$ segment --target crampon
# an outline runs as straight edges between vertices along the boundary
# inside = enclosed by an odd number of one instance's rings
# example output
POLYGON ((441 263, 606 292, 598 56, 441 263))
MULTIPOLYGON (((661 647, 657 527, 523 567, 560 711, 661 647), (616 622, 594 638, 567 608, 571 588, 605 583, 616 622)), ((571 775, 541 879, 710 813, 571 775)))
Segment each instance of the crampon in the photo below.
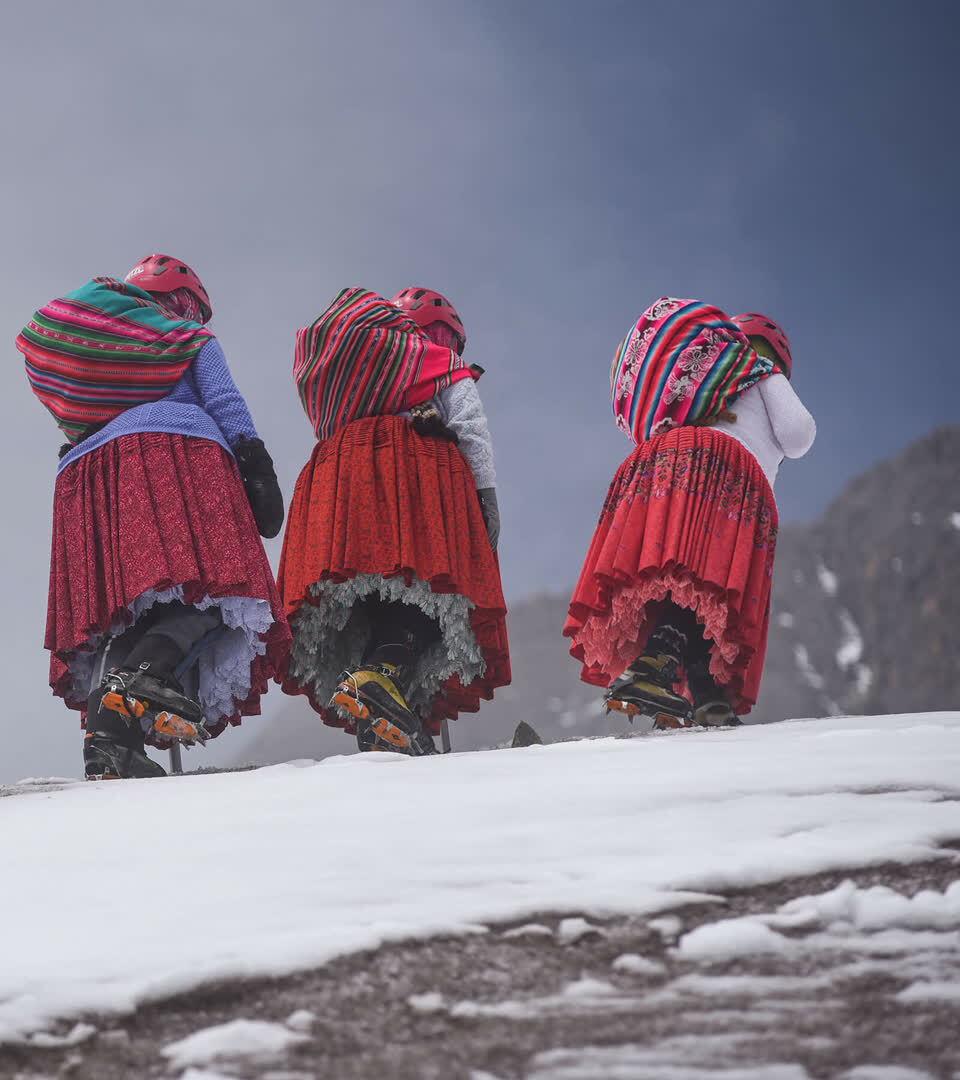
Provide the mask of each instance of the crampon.
POLYGON ((393 664, 366 666, 344 674, 331 699, 331 706, 355 721, 358 745, 360 751, 388 751, 414 756, 424 756, 437 752, 432 739, 426 732, 418 715, 410 709, 397 683, 398 669, 393 664))
POLYGON ((152 730, 157 734, 189 745, 206 742, 207 735, 203 713, 198 704, 149 673, 145 663, 136 672, 112 671, 106 677, 99 709, 114 712, 126 720, 138 722, 145 734, 152 730))

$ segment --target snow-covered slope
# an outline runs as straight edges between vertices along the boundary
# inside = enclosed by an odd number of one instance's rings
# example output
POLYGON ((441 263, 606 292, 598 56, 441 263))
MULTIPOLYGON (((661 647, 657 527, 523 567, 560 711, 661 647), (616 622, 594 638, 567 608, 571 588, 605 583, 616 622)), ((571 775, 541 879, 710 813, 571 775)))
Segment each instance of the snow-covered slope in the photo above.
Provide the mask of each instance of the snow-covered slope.
MULTIPOLYGON (((699 892, 893 860, 926 861, 960 838, 960 713, 800 721, 726 731, 596 740, 414 760, 381 754, 292 763, 253 772, 48 788, 32 783, 0 802, 0 1040, 17 1040, 61 1017, 133 1009, 137 1004, 219 978, 282 973, 312 967, 344 952, 440 931, 481 932, 486 923, 546 912, 586 915, 661 912, 699 892)), ((960 891, 954 889, 935 905, 931 927, 960 926, 960 891)), ((717 933, 688 944, 687 948, 717 948, 717 933)), ((735 927, 753 940, 778 930, 735 927)))

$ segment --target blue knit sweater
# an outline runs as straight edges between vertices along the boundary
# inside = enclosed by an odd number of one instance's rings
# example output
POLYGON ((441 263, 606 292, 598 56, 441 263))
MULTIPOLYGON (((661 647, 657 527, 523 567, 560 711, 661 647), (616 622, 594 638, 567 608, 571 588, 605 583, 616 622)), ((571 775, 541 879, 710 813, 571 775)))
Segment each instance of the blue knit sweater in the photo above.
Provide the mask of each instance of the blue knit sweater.
POLYGON ((157 401, 126 410, 99 431, 84 440, 61 459, 58 472, 86 454, 123 435, 151 432, 163 432, 216 441, 229 452, 241 437, 256 438, 257 434, 249 411, 230 374, 222 348, 216 338, 211 338, 169 394, 157 401))

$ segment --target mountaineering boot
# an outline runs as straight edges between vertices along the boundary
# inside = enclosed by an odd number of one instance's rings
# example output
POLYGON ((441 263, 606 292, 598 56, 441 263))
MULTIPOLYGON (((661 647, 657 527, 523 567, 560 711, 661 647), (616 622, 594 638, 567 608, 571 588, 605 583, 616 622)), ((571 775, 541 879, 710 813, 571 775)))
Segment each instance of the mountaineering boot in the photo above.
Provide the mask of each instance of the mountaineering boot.
POLYGON ((370 662, 344 674, 331 699, 332 706, 356 719, 358 745, 361 751, 376 750, 387 750, 415 756, 437 753, 432 738, 425 732, 420 717, 408 707, 402 687, 401 666, 389 663, 375 664, 370 662))
POLYGON ((603 696, 609 711, 624 712, 631 719, 640 713, 653 717, 657 728, 691 726, 691 703, 672 689, 679 667, 676 657, 662 652, 655 655, 644 654, 637 658, 610 686, 603 696))
POLYGON ((100 730, 86 732, 83 750, 85 780, 96 780, 161 777, 167 775, 163 767, 149 758, 142 748, 142 739, 140 749, 126 745, 114 735, 100 730))
POLYGON ((134 670, 125 667, 110 670, 88 700, 87 735, 84 745, 85 775, 90 779, 166 775, 163 769, 145 755, 144 734, 149 731, 189 744, 207 741, 203 713, 198 703, 185 696, 171 675, 162 676, 151 673, 149 662, 144 662, 134 670))
POLYGON ((83 748, 84 774, 87 780, 142 778, 165 776, 165 770, 146 755, 143 732, 140 721, 127 711, 121 712, 103 704, 106 695, 113 692, 114 681, 108 675, 89 697, 83 748))
POLYGON ((699 726, 706 727, 739 726, 741 722, 734 712, 723 691, 718 685, 709 671, 709 658, 698 658, 688 663, 686 670, 688 684, 693 700, 693 722, 699 726))

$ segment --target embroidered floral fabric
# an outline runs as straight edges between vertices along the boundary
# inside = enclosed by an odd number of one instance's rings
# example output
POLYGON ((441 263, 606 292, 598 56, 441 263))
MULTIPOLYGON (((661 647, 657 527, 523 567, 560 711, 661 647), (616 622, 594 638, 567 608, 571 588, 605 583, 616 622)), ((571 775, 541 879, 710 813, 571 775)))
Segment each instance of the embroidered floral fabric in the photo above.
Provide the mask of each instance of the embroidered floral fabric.
POLYGON ((711 643, 711 673, 726 690, 736 712, 745 715, 756 701, 766 644, 770 590, 778 524, 772 492, 755 459, 739 442, 710 428, 683 427, 642 444, 622 464, 610 486, 570 607, 564 634, 572 639, 571 654, 583 663, 582 680, 605 687, 639 655, 660 613, 660 602, 669 599, 694 611, 711 643))
POLYGON ((618 346, 611 369, 612 406, 618 428, 637 444, 671 429, 717 415, 753 384, 779 370, 773 361, 756 353, 741 330, 718 308, 693 300, 661 298, 648 308, 618 346))

